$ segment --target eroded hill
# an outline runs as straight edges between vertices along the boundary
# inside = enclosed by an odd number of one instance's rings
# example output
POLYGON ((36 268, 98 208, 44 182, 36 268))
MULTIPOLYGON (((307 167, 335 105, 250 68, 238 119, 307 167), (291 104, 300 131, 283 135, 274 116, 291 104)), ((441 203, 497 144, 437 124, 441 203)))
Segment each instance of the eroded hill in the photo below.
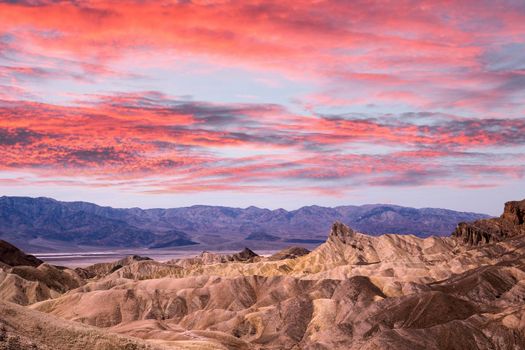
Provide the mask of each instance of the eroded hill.
POLYGON ((225 256, 206 252, 194 258, 160 262, 137 257, 75 270, 47 265, 25 266, 30 272, 21 273, 18 266, 2 265, 4 280, 0 285, 1 295, 17 295, 1 305, 10 312, 0 314, 0 322, 8 339, 16 337, 17 329, 32 329, 31 341, 37 346, 66 349, 65 345, 51 342, 48 336, 40 335, 27 322, 45 322, 43 333, 50 327, 61 335, 70 334, 72 340, 81 337, 84 342, 67 342, 67 349, 85 349, 89 335, 105 340, 108 334, 119 334, 112 346, 116 349, 148 346, 176 349, 514 349, 525 349, 525 235, 520 231, 522 223, 508 215, 508 204, 501 219, 517 233, 472 244, 462 236, 420 238, 409 235, 384 235, 375 237, 362 234, 339 222, 333 224, 326 242, 311 252, 296 248, 266 258, 248 250, 225 256), (38 288, 50 291, 42 294, 27 293, 38 288), (9 302, 29 305, 22 308, 9 302))

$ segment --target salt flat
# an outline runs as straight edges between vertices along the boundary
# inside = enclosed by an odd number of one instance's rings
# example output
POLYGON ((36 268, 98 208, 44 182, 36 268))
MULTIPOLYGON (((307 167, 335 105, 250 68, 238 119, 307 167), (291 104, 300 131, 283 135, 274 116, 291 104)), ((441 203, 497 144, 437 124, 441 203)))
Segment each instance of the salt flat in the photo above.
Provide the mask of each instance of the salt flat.
MULTIPOLYGON (((39 259, 50 264, 72 268, 89 266, 94 264, 123 259, 127 256, 136 255, 145 256, 157 261, 163 262, 174 259, 179 259, 195 257, 200 254, 203 250, 164 250, 142 249, 131 249, 119 250, 97 251, 65 252, 47 253, 32 253, 39 259)), ((262 250, 256 252, 262 256, 274 254, 278 250, 262 250)), ((237 251, 229 250, 212 252, 222 254, 231 254, 237 251)))

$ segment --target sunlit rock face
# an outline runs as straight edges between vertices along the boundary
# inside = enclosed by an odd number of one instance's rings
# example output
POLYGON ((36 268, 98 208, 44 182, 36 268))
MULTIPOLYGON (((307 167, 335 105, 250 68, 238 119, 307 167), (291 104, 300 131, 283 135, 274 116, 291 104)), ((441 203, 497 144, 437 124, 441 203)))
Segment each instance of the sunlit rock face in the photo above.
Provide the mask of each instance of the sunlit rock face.
POLYGON ((453 236, 457 237, 465 243, 470 245, 474 245, 498 242, 506 238, 520 235, 525 233, 525 200, 520 201, 512 201, 505 203, 503 214, 498 218, 477 220, 477 221, 467 223, 463 222, 459 224, 453 234, 453 236))
POLYGON ((335 222, 332 226, 331 233, 330 231, 329 238, 330 240, 337 241, 337 240, 345 244, 349 244, 353 239, 355 234, 353 230, 344 224, 340 222, 335 222))

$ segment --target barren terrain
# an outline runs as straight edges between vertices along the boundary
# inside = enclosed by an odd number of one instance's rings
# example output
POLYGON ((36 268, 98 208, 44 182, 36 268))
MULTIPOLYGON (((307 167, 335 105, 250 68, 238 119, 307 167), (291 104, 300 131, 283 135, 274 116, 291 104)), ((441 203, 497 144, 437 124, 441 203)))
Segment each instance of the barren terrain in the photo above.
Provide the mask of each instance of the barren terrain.
POLYGON ((161 262, 138 256, 131 256, 118 261, 74 269, 53 266, 26 255, 6 243, 2 244, 0 283, 0 349, 15 345, 22 349, 158 349, 521 349, 525 348, 525 244, 524 225, 525 201, 506 204, 504 214, 499 218, 459 226, 452 236, 420 238, 410 235, 383 235, 375 237, 356 232, 341 222, 334 223, 325 242, 311 252, 302 248, 291 248, 265 258, 248 249, 234 254, 203 253, 193 258, 184 258, 161 262))

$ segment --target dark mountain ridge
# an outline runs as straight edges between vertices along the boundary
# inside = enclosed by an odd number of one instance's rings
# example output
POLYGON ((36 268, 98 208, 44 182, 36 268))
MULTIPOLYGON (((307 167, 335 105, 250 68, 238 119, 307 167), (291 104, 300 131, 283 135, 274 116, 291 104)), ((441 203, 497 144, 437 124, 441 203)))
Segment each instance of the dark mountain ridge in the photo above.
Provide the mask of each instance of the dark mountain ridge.
POLYGON ((107 207, 85 202, 63 202, 48 198, 10 197, 0 197, 0 238, 8 240, 30 251, 43 247, 65 247, 80 246, 103 247, 149 247, 164 248, 199 245, 195 247, 233 248, 244 246, 247 242, 263 247, 284 246, 286 242, 315 242, 324 240, 324 229, 335 221, 347 222, 358 231, 374 235, 386 233, 412 234, 422 237, 433 235, 449 235, 459 222, 488 218, 488 215, 430 208, 417 209, 385 204, 335 207, 308 206, 292 211, 281 209, 272 210, 250 207, 244 209, 227 207, 198 205, 187 207, 164 209, 145 209, 135 208, 123 209, 107 207))

